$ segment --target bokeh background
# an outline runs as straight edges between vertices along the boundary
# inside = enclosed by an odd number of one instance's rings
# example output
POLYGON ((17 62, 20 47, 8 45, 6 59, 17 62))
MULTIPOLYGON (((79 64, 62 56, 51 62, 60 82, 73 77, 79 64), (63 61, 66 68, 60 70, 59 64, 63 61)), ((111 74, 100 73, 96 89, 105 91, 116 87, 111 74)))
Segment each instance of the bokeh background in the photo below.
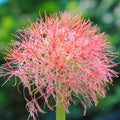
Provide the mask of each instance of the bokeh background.
MULTIPOLYGON (((33 20, 34 22, 37 16, 38 18, 40 13, 43 17, 45 10, 47 14, 48 14, 61 11, 73 12, 75 14, 79 14, 83 17, 87 19, 90 18, 93 22, 93 24, 97 24, 100 28, 101 32, 105 31, 108 37, 108 41, 110 41, 113 47, 112 50, 118 52, 118 58, 114 61, 116 62, 120 61, 120 0, 0 0, 0 64, 3 64, 5 62, 3 58, 5 56, 1 53, 3 53, 10 42, 10 41, 15 39, 13 35, 12 37, 12 33, 14 34, 16 30, 20 29, 29 25, 29 19, 33 20)), ((67 114, 67 120, 120 120, 120 82, 119 78, 113 80, 113 85, 109 85, 110 89, 111 90, 107 90, 107 94, 106 98, 98 100, 100 101, 97 107, 92 106, 88 108, 87 115, 84 117, 82 116, 83 112, 83 107, 80 105, 71 105, 69 109, 70 109, 71 114, 67 114)), ((25 107, 25 102, 22 94, 19 94, 19 93, 14 85, 14 80, 10 80, 12 81, 7 82, 7 84, 2 87, 0 87, 0 120, 26 120, 28 116, 28 112, 25 107)), ((55 120, 55 113, 46 109, 47 113, 46 115, 39 114, 39 120, 55 120)), ((0 78, 0 86, 5 80, 5 78, 0 78)), ((115 69, 120 72, 120 65, 113 69, 115 69)))

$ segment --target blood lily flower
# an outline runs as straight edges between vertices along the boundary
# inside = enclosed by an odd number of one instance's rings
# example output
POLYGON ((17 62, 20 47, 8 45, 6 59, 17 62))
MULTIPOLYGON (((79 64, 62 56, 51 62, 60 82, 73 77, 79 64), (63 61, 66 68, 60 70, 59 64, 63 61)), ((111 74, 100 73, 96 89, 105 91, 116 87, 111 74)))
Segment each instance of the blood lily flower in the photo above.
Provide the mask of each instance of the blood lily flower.
POLYGON ((38 102, 41 98, 44 100, 45 104, 50 110, 54 110, 55 107, 60 103, 61 103, 66 112, 69 112, 68 108, 71 102, 75 102, 78 98, 85 108, 84 115, 86 111, 86 106, 93 104, 97 105, 98 103, 97 96, 105 97, 105 88, 108 83, 112 84, 112 78, 117 76, 117 72, 111 69, 113 67, 117 65, 113 61, 115 54, 109 50, 110 44, 106 41, 106 37, 104 33, 100 33, 98 28, 96 26, 92 26, 92 24, 88 19, 87 21, 76 15, 69 14, 61 12, 59 16, 55 14, 48 17, 46 14, 45 19, 41 18, 37 20, 28 27, 22 30, 19 30, 17 35, 18 41, 12 41, 11 46, 8 50, 7 55, 5 59, 6 63, 1 66, 3 72, 1 72, 1 76, 5 76, 9 75, 8 81, 12 76, 20 77, 20 83, 24 86, 24 90, 28 90, 29 94, 29 98, 26 97, 26 92, 24 92, 24 96, 27 103, 27 108, 30 112, 30 116, 34 118, 38 111, 44 113, 44 111, 41 107, 38 102), (53 105, 49 104, 49 99, 52 97, 56 103, 53 105))

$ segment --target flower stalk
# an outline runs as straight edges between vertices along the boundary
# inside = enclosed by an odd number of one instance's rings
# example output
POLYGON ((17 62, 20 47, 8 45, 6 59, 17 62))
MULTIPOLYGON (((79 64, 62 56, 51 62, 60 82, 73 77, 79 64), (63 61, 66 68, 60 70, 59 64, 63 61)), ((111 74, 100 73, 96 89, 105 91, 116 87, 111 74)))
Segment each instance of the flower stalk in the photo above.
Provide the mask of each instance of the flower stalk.
MULTIPOLYGON (((65 120, 65 110, 62 103, 63 102, 59 102, 56 107, 56 120, 65 120)), ((60 97, 58 93, 57 92, 56 96, 58 100, 59 98, 60 97)))
POLYGON ((65 109, 63 108, 61 103, 59 103, 56 107, 56 120, 65 120, 65 109))

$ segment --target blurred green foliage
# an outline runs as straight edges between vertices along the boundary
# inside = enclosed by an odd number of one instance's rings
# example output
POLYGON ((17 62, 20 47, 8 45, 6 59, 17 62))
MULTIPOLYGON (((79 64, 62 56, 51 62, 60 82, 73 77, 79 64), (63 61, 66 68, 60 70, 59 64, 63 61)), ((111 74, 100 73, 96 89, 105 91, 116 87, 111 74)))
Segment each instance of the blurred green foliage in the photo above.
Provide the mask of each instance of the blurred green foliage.
MULTIPOLYGON (((116 62, 120 61, 120 6, 120 0, 23 0, 25 1, 19 0, 0 0, 0 64, 4 63, 3 56, 2 52, 3 53, 10 42, 11 40, 16 39, 11 35, 16 33, 15 32, 15 31, 29 25, 28 21, 30 18, 33 22, 40 13, 43 17, 45 12, 48 14, 61 11, 73 12, 75 14, 79 14, 83 17, 87 19, 90 18, 93 22, 93 24, 97 24, 100 29, 101 32, 105 31, 108 37, 108 39, 111 43, 113 47, 112 50, 118 52, 118 56, 119 56, 116 60, 116 62)), ((93 107, 88 108, 88 111, 86 117, 82 117, 83 109, 84 108, 80 105, 75 106, 73 105, 70 106, 70 114, 67 114, 67 119, 70 120, 120 120, 120 114, 119 116, 120 108, 120 83, 119 78, 118 78, 113 81, 114 86, 110 86, 110 90, 107 91, 107 97, 104 99, 100 99, 100 101, 97 107, 91 106, 93 107)), ((15 80, 12 80, 5 85, 6 86, 0 87, 0 120, 23 120, 27 119, 28 113, 26 109, 25 108, 25 102, 22 95, 17 92, 16 87, 11 86, 15 83, 11 83, 15 80)), ((48 110, 47 109, 48 113, 44 115, 39 114, 39 119, 46 120, 54 120, 55 118, 55 113, 48 110)), ((0 85, 4 82, 6 78, 0 78, 0 85)), ((119 67, 113 68, 120 72, 120 67, 118 64, 118 66, 119 67)))

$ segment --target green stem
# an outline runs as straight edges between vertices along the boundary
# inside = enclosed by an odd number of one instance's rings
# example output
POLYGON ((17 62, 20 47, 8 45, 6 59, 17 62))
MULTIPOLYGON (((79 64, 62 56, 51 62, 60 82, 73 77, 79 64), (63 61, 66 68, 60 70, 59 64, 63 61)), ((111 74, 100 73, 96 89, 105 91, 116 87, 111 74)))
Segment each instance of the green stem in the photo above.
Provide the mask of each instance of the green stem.
POLYGON ((62 105, 59 103, 56 108, 56 120, 65 120, 65 111, 62 105))

